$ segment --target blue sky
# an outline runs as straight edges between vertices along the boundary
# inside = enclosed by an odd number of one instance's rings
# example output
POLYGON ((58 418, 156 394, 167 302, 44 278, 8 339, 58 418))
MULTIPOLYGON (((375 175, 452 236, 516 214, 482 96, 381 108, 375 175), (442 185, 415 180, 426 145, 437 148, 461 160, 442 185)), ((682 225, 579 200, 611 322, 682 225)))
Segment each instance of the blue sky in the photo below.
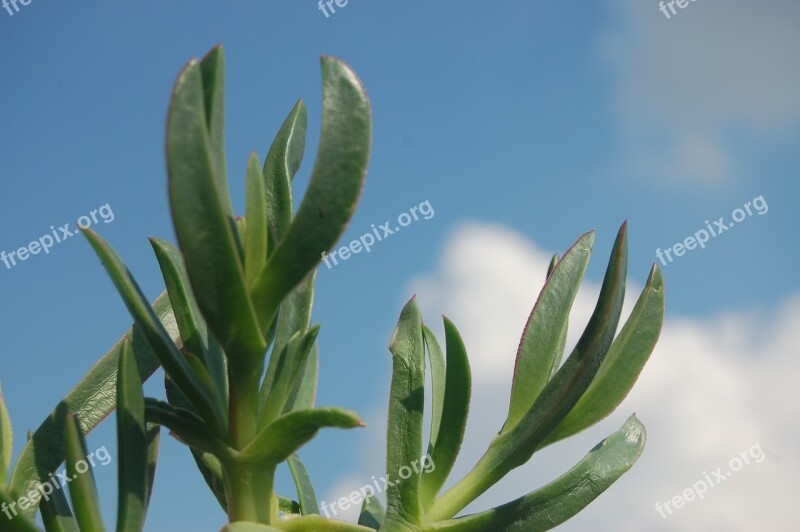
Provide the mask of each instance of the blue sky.
MULTIPOLYGON (((514 278, 516 260, 523 279, 543 277, 539 258, 567 248, 582 232, 596 227, 598 238, 586 282, 598 283, 618 225, 629 220, 630 281, 641 287, 658 248, 668 248, 761 195, 769 207, 664 267, 668 307, 676 352, 689 352, 689 345, 712 346, 713 367, 748 374, 749 362, 759 359, 766 392, 789 371, 782 357, 795 313, 798 214, 800 155, 800 70, 796 53, 800 7, 792 1, 693 3, 667 20, 654 1, 615 0, 609 3, 508 1, 492 8, 477 2, 371 2, 352 0, 327 19, 314 2, 186 2, 93 5, 35 0, 12 16, 0 10, 0 250, 11 251, 108 203, 115 219, 98 228, 122 256, 149 298, 161 293, 163 284, 146 236, 174 237, 167 204, 164 147, 165 114, 172 85, 182 64, 222 42, 227 64, 227 146, 229 178, 235 205, 242 212, 245 161, 251 150, 263 157, 280 123, 299 97, 309 105, 307 155, 295 185, 298 198, 307 182, 317 146, 320 118, 319 54, 340 56, 360 75, 372 101, 374 134, 370 168, 360 206, 343 240, 349 241, 427 200, 436 213, 334 268, 319 271, 314 320, 322 324, 319 404, 340 404, 358 410, 371 425, 357 433, 328 431, 301 452, 323 495, 379 472, 390 371, 388 340, 403 303, 417 291, 429 322, 438 322, 437 312, 463 316, 477 345, 490 345, 502 320, 483 314, 493 278, 514 278), (733 331, 752 330, 728 358, 723 353, 733 331), (451 297, 460 289, 474 300, 451 297)), ((0 378, 15 429, 15 449, 128 326, 131 319, 83 237, 74 237, 9 269, 0 262, 0 378)), ((225 520, 182 448, 166 437, 148 530, 217 529, 225 520)), ((716 499, 664 521, 648 507, 634 523, 652 530, 696 530, 704 518, 719 520, 723 494, 716 499)), ((797 399, 796 392, 776 404, 760 433, 737 432, 742 448, 769 437, 796 468, 796 435, 770 432, 797 399)), ((704 459, 677 453, 671 459, 686 462, 688 480, 731 456, 711 443, 704 459)), ((111 522, 116 504, 115 465, 97 471, 106 518, 111 522)), ((674 489, 651 485, 665 466, 653 463, 650 472, 631 470, 628 487, 645 486, 664 500, 674 489)), ((108 422, 91 435, 88 447, 116 449, 113 423, 108 422)), ((614 487, 589 509, 615 524, 614 487)), ((528 306, 508 316, 517 336, 537 293, 533 285, 521 295, 528 306)), ((594 442, 617 427, 610 423, 575 447, 564 463, 574 463, 594 442)), ((507 397, 510 373, 484 385, 501 407, 507 397)), ((490 414, 470 422, 486 436, 499 429, 490 414)), ((509 493, 523 494, 543 482, 522 478, 509 493)), ((676 375, 676 381, 711 401, 713 394, 676 375)), ((649 396, 654 406, 676 398, 658 395, 655 376, 649 396)), ((744 415, 730 405, 718 407, 734 418, 744 415)), ((157 377, 146 390, 160 394, 157 377)))

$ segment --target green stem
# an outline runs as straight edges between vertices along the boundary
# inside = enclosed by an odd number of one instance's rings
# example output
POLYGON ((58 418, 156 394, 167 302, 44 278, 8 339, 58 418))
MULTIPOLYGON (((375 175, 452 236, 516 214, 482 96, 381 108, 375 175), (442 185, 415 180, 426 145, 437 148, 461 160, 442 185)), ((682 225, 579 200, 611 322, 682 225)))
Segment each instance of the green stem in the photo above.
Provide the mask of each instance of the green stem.
POLYGON ((491 450, 484 455, 470 472, 436 500, 425 515, 425 521, 430 522, 435 522, 450 519, 487 490, 504 476, 506 472, 499 468, 496 460, 492 460, 491 450))
MULTIPOLYGON (((224 481, 228 500, 228 514, 230 522, 243 521, 270 524, 273 511, 273 486, 276 467, 243 462, 235 456, 223 462, 224 481)), ((259 372, 237 372, 231 371, 229 375, 230 379, 229 423, 231 446, 238 451, 242 449, 252 441, 256 433, 258 424, 258 382, 259 372), (234 377, 240 375, 245 376, 240 381, 234 377)))

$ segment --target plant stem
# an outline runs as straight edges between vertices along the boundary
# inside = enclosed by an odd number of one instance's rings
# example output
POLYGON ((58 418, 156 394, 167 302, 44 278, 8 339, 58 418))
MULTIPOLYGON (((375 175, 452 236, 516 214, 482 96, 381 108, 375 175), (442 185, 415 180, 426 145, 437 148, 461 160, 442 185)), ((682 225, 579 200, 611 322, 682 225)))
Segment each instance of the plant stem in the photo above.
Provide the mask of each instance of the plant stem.
MULTIPOLYGON (((274 475, 276 467, 272 465, 265 465, 242 462, 236 456, 223 463, 225 485, 228 501, 228 513, 230 522, 245 521, 270 524, 272 516, 274 475)), ((240 382, 230 379, 229 426, 231 444, 234 449, 240 450, 250 443, 256 434, 258 423, 258 372, 253 372, 240 382)))
POLYGON ((425 515, 425 521, 433 522, 451 519, 460 511, 482 494, 503 477, 505 473, 501 471, 493 457, 490 450, 484 455, 470 472, 436 500, 425 515))

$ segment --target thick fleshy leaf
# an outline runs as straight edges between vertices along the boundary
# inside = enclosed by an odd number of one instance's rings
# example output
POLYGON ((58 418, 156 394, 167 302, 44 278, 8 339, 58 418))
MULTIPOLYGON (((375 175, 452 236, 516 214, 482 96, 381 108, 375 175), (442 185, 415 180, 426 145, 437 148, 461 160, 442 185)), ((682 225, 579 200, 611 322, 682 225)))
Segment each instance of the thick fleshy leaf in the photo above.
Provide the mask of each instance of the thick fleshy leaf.
POLYGON ((369 496, 363 501, 361 512, 359 516, 358 524, 374 530, 379 530, 383 522, 385 515, 385 511, 379 500, 373 496, 369 496))
POLYGON ((225 455, 228 450, 224 442, 209 431, 203 420, 192 412, 153 398, 145 398, 145 414, 147 422, 157 424, 168 428, 173 436, 192 448, 204 451, 208 451, 218 455, 225 455))
MULTIPOLYGON (((16 462, 10 485, 14 493, 28 492, 47 480, 49 474, 54 472, 64 460, 63 437, 63 416, 59 417, 57 412, 62 405, 77 415, 83 425, 84 431, 88 432, 98 425, 116 406, 116 384, 119 355, 125 338, 132 336, 132 347, 136 356, 141 379, 146 380, 159 366, 158 360, 145 340, 140 327, 134 325, 92 368, 39 427, 22 450, 16 462)), ((181 346, 180 334, 171 309, 168 296, 165 291, 152 304, 153 311, 173 342, 181 346)), ((25 515, 34 516, 35 504, 25 515)))
POLYGON ((170 202, 173 221, 195 297, 209 327, 220 342, 229 358, 230 369, 244 379, 254 371, 260 373, 266 348, 263 335, 269 322, 260 331, 246 287, 237 236, 226 212, 222 183, 215 172, 211 143, 206 125, 204 90, 200 66, 196 61, 191 61, 180 74, 174 89, 169 112, 167 138, 167 150, 170 202))
POLYGON ((263 172, 266 185, 265 190, 267 217, 277 239, 281 239, 291 224, 293 213, 293 205, 291 183, 302 161, 305 148, 307 121, 307 110, 301 99, 296 104, 283 123, 271 146, 264 163, 263 172))
POLYGON ((288 399, 284 408, 284 413, 296 410, 306 410, 314 408, 316 393, 319 365, 318 346, 316 342, 312 347, 304 365, 302 374, 296 383, 288 399))
MULTIPOLYGON (((413 297, 403 309, 389 345, 393 360, 393 371, 389 404, 387 442, 387 475, 394 477, 403 469, 408 469, 422 457, 422 444, 425 374, 425 349, 423 338, 421 313, 413 297)), ((386 491, 387 502, 386 523, 398 527, 419 525, 422 513, 419 490, 421 473, 413 470, 411 475, 401 482, 388 487, 386 491)))
POLYGON ((82 532, 102 532, 104 528, 100 511, 96 486, 94 480, 93 473, 86 460, 88 453, 79 423, 72 413, 66 413, 64 441, 66 456, 66 469, 67 475, 71 480, 68 486, 75 518, 82 532))
POLYGON ((622 428, 595 446, 579 463, 562 476, 544 487, 514 501, 481 513, 433 524, 428 530, 444 532, 475 532, 498 531, 516 532, 549 530, 568 520, 582 510, 626 472, 630 469, 639 457, 645 445, 646 435, 644 426, 632 415, 622 428))
POLYGON ((124 343, 120 358, 117 385, 117 426, 118 448, 118 498, 117 532, 140 531, 144 525, 148 485, 148 452, 145 422, 145 412, 143 392, 135 357, 129 339, 124 343))
POLYGON ((322 57, 323 94, 323 119, 319 150, 309 186, 294 220, 270 258, 266 268, 252 289, 261 328, 265 329, 272 320, 285 296, 314 269, 321 259, 321 254, 331 248, 342 234, 353 213, 363 185, 370 147, 371 123, 369 102, 358 78, 344 63, 329 57, 322 57))
POLYGON ((436 441, 432 440, 427 458, 432 469, 428 470, 426 465, 425 473, 421 478, 421 486, 422 502, 426 509, 433 503, 435 497, 448 477, 454 465, 464 438, 471 396, 471 374, 465 346, 456 328, 450 320, 444 317, 444 323, 446 342, 446 384, 444 392, 441 422, 436 441))
POLYGON ((224 423, 225 415, 221 410, 219 401, 215 399, 213 392, 204 386, 156 316, 138 285, 119 257, 104 240, 90 229, 83 229, 84 233, 103 264, 135 321, 139 325, 146 340, 166 371, 197 408, 206 421, 220 434, 224 433, 224 423))
MULTIPOLYGON (((24 513, 18 512, 16 515, 9 511, 11 515, 10 519, 4 512, 0 513, 0 530, 11 532, 40 532, 32 521, 24 513)), ((0 503, 6 508, 10 508, 17 504, 17 500, 11 497, 5 490, 3 486, 0 486, 0 503)))
POLYGON ((587 267, 595 239, 595 232, 591 231, 579 238, 576 242, 555 265, 536 301, 523 332, 516 358, 509 411, 503 432, 511 430, 528 411, 550 378, 561 357, 560 344, 565 335, 571 308, 587 267))
POLYGON ((320 514, 318 502, 314 488, 308 473, 300 458, 296 454, 292 454, 287 461, 297 492, 302 515, 320 514))
POLYGON ((146 514, 152 494, 157 462, 158 460, 160 444, 160 426, 156 424, 146 424, 146 430, 145 437, 146 445, 147 477, 146 494, 144 510, 146 514))
MULTIPOLYGON (((47 532, 79 532, 78 525, 74 517, 67 501, 64 489, 53 489, 51 493, 41 499, 39 507, 43 523, 47 532)), ((45 491, 50 491, 48 487, 45 491)))
POLYGON ((605 418, 620 404, 630 391, 653 350, 659 337, 664 315, 664 295, 663 276, 658 266, 654 264, 646 284, 630 316, 612 345, 590 386, 572 410, 541 446, 548 445, 577 433, 605 418))
POLYGON ((233 217, 233 210, 226 178, 225 133, 224 125, 225 109, 224 104, 225 90, 224 77, 225 71, 224 52, 222 46, 217 45, 201 60, 200 67, 205 105, 205 115, 208 132, 214 174, 221 199, 221 204, 230 221, 233 217))
POLYGON ((268 243, 267 207, 265 201, 265 184, 257 154, 252 153, 248 162, 246 182, 246 204, 245 253, 245 280, 249 287, 265 267, 267 261, 268 243))
POLYGON ((311 410, 296 411, 283 415, 259 432, 250 444, 245 447, 239 454, 240 458, 249 462, 275 465, 285 460, 315 436, 320 429, 328 427, 335 428, 354 428, 364 425, 356 413, 347 410, 338 408, 320 408, 311 410))
MULTIPOLYGON (((611 345, 619 320, 623 302, 627 263, 626 224, 623 224, 617 236, 596 307, 588 324, 571 355, 547 384, 524 417, 511 429, 495 437, 484 455, 470 473, 435 502, 427 516, 432 520, 442 520, 453 516, 513 469, 527 462, 545 439, 567 415, 588 388, 611 345)), ((553 277, 566 259, 566 256, 556 267, 553 277)))
POLYGON ((431 379, 431 429, 428 448, 428 453, 431 453, 436 444, 442 420, 442 412, 444 405, 444 401, 446 382, 446 366, 445 357, 433 331, 423 324, 423 339, 428 355, 431 379))
POLYGON ((169 242, 159 238, 149 238, 159 264, 173 311, 181 336, 184 348, 201 358, 213 385, 215 396, 223 412, 227 412, 228 384, 226 363, 222 348, 214 337, 209 332, 192 293, 182 254, 179 249, 169 242))
POLYGON ((304 334, 299 333, 292 337, 288 343, 277 357, 272 356, 262 389, 265 397, 264 402, 264 409, 259 424, 260 428, 270 424, 281 415, 294 386, 300 380, 307 359, 316 340, 320 326, 316 326, 304 334))
POLYGON ((13 436, 12 427, 2 390, 0 388, 0 487, 4 487, 7 482, 7 476, 9 471, 13 449, 13 436))

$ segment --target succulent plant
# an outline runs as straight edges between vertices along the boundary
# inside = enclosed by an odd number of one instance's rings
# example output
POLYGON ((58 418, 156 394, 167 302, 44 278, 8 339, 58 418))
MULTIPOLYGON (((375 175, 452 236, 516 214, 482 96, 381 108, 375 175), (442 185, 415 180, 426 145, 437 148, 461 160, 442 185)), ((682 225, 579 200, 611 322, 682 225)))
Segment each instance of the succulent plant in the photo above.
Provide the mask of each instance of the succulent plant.
POLYGON ((575 348, 562 364, 569 314, 591 254, 595 233, 586 233, 560 258, 555 256, 520 341, 506 421, 472 471, 441 494, 462 444, 469 410, 471 379, 467 351, 454 324, 444 318, 445 349, 424 323, 414 298, 404 307, 389 347, 393 360, 387 442, 387 477, 405 469, 402 482, 387 484, 385 511, 372 490, 364 495, 359 525, 324 518, 305 467, 296 453, 323 428, 354 428, 363 425, 357 414, 337 407, 314 407, 318 368, 316 340, 320 329, 310 323, 315 273, 322 254, 334 246, 354 212, 366 173, 371 137, 370 102, 354 72, 337 59, 322 57, 323 113, 320 145, 308 190, 295 213, 291 183, 303 159, 307 117, 303 101, 297 102, 282 125, 263 162, 253 153, 247 164, 245 217, 235 217, 228 187, 224 143, 224 55, 219 46, 200 61, 188 62, 174 86, 166 131, 170 205, 179 246, 155 237, 150 240, 167 289, 151 305, 127 268, 105 240, 89 228, 82 229, 134 319, 134 326, 112 347, 32 435, 11 468, 11 422, 0 394, 0 530, 37 531, 34 519, 37 507, 46 531, 101 531, 103 524, 84 437, 116 407, 119 479, 117 531, 124 532, 143 529, 154 478, 161 425, 189 448, 201 474, 228 516, 228 531, 314 530, 453 531, 548 530, 576 514, 632 466, 645 446, 645 427, 633 416, 562 477, 521 498, 483 513, 456 517, 464 508, 510 471, 528 461, 535 452, 587 428, 611 413, 627 394, 656 344, 663 319, 663 278, 655 265, 627 323, 616 336, 624 295, 627 257, 626 224, 619 231, 595 311, 575 348), (296 483, 296 496, 280 497, 272 489, 276 467, 286 462, 296 483), (142 384, 160 365, 164 370, 167 402, 143 396, 142 384), (423 448, 423 416, 427 367, 432 381, 432 414, 428 448, 423 448), (417 467, 423 457, 434 467, 429 470, 417 467), (56 472, 66 460, 66 474, 56 472))

